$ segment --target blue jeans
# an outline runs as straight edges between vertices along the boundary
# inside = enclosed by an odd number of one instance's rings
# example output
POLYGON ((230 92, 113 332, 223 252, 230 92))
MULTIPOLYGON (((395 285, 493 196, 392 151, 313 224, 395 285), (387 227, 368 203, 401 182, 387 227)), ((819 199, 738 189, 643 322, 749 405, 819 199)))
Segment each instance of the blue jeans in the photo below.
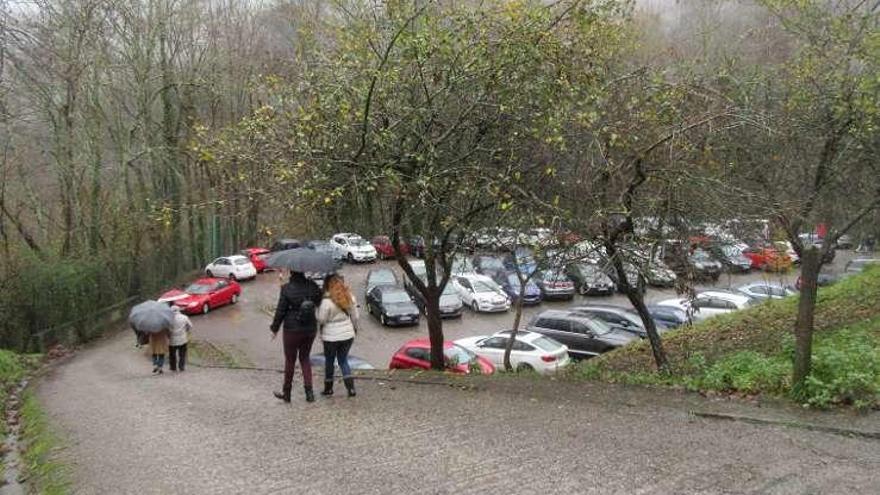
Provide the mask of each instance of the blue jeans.
POLYGON ((342 372, 343 378, 350 378, 352 374, 348 359, 349 352, 353 343, 353 338, 347 340, 334 342, 330 341, 324 341, 323 343, 325 362, 325 381, 332 382, 334 378, 335 370, 335 361, 338 362, 342 372))
POLYGON ((162 369, 164 366, 165 359, 165 355, 163 354, 154 354, 152 355, 153 363, 154 367, 157 368, 162 369))

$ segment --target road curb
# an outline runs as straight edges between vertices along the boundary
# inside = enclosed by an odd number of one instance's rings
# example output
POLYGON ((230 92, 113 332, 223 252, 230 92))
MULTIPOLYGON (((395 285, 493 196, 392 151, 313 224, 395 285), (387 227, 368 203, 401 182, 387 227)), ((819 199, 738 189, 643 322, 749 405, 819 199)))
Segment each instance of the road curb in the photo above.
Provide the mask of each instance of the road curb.
POLYGON ((874 440, 880 440, 880 431, 868 431, 813 424, 796 421, 790 421, 756 417, 704 411, 688 411, 691 415, 703 418, 730 421, 741 422, 758 425, 782 426, 786 427, 826 433, 849 437, 856 437, 874 440))

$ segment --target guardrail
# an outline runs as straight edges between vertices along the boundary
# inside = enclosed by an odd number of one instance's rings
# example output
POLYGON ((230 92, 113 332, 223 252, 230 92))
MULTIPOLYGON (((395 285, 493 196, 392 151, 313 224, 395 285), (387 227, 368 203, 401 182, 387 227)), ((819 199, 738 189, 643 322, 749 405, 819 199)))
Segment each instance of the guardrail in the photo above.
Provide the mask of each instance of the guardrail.
POLYGON ((93 339, 102 335, 108 326, 115 325, 125 320, 131 307, 137 302, 144 298, 141 296, 133 296, 100 310, 86 317, 37 332, 31 335, 26 350, 33 353, 42 353, 53 346, 58 345, 72 346, 93 339))

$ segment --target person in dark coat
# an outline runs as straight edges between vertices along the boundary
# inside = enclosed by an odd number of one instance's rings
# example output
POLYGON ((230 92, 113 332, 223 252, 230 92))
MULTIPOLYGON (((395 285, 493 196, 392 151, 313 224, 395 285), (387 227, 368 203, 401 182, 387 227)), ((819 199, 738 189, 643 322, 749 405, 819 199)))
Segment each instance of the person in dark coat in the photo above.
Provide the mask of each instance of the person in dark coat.
POLYGON ((322 292, 317 285, 299 272, 291 272, 290 281, 282 286, 273 322, 270 327, 273 340, 277 335, 279 329, 283 327, 283 345, 285 360, 283 388, 281 392, 274 392, 275 397, 286 402, 290 402, 295 363, 299 359, 303 375, 305 395, 308 402, 314 402, 310 356, 311 348, 317 332, 316 310, 323 297, 322 292))

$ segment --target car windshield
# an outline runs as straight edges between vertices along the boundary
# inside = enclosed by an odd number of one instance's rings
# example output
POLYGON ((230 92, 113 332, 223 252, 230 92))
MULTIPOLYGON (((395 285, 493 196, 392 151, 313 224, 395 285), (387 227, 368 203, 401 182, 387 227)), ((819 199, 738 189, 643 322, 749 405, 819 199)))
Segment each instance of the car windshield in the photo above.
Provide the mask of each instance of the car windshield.
POLYGON ((611 326, 605 322, 597 319, 593 319, 589 322, 588 326, 595 334, 599 335, 603 335, 611 331, 611 326))
POLYGON ((409 295, 405 291, 399 290, 393 291, 382 292, 382 303, 399 303, 410 302, 409 295))
POLYGON ((243 259, 239 258, 241 259, 236 259, 235 262, 236 265, 245 265, 250 263, 250 260, 246 259, 243 259))
POLYGON ((213 285, 201 284, 192 284, 186 288, 184 292, 190 294, 199 295, 208 294, 213 290, 213 285))
POLYGON ((348 240, 350 245, 355 246, 363 246, 367 244, 365 240, 361 238, 349 238, 348 240))
POLYGON ((472 281, 472 285, 476 293, 483 293, 496 292, 496 289, 494 287, 483 281, 472 281))
POLYGON ((457 345, 452 345, 452 346, 444 349, 444 354, 447 366, 457 366, 461 364, 468 364, 476 360, 476 355, 465 349, 457 345))
POLYGON ((451 283, 447 283, 447 285, 445 286, 441 296, 457 296, 457 292, 451 283))
POLYGON ((711 259, 708 253, 702 250, 698 249, 691 255, 691 258, 695 261, 710 261, 711 259))
POLYGON ((542 350, 546 351, 551 352, 559 350, 562 345, 558 342, 553 340, 546 337, 539 337, 539 338, 532 340, 531 344, 537 347, 542 350))
POLYGON ((503 262, 500 259, 492 257, 483 257, 480 261, 481 266, 485 269, 496 269, 500 270, 504 268, 503 262))

